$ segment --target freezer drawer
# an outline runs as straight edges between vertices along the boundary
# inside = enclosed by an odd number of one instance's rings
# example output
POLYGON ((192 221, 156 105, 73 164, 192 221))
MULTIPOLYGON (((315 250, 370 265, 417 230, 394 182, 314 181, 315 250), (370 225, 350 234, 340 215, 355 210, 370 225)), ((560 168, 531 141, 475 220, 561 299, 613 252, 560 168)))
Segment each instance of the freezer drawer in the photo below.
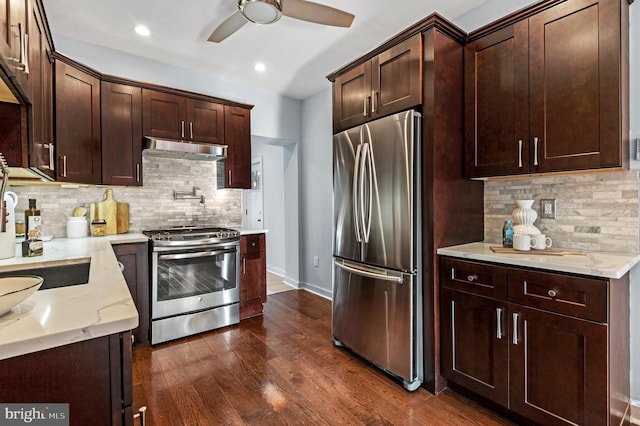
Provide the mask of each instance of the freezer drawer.
POLYGON ((418 311, 418 293, 416 275, 371 267, 336 258, 334 275, 332 332, 335 344, 345 346, 381 368, 402 379, 404 387, 410 390, 416 390, 422 380, 422 336, 420 324, 421 315, 418 311))

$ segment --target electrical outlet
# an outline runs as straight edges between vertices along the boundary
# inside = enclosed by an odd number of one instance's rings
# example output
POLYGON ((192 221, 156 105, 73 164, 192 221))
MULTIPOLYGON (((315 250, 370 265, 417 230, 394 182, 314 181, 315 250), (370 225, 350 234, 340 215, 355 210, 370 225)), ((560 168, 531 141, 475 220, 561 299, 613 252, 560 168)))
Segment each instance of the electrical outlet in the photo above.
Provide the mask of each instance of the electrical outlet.
POLYGON ((319 267, 319 258, 318 256, 314 256, 313 261, 314 267, 319 267))
POLYGON ((556 199, 541 199, 540 202, 541 206, 540 211, 541 211, 540 216, 541 218, 552 219, 556 219, 556 199))

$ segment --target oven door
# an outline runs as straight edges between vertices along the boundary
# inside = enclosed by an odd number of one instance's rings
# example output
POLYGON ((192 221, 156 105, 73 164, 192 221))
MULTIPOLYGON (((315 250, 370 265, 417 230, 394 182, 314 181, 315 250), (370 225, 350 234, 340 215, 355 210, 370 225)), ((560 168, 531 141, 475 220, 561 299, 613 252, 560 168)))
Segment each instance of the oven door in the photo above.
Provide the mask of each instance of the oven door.
POLYGON ((152 319, 164 318, 187 313, 199 311, 235 303, 239 303, 239 242, 189 249, 154 248, 152 255, 152 319))

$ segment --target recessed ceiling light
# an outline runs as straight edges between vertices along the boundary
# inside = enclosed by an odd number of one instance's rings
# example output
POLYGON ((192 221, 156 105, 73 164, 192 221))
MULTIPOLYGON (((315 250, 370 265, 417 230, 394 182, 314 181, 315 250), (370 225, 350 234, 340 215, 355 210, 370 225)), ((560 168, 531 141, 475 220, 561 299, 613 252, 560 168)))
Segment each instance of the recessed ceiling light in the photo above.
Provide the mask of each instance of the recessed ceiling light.
POLYGON ((135 29, 136 33, 143 36, 148 36, 150 35, 150 31, 149 30, 146 26, 142 25, 139 25, 135 27, 135 29))
POLYGON ((254 69, 259 72, 263 72, 266 70, 266 66, 265 64, 261 62, 257 62, 254 66, 254 69))

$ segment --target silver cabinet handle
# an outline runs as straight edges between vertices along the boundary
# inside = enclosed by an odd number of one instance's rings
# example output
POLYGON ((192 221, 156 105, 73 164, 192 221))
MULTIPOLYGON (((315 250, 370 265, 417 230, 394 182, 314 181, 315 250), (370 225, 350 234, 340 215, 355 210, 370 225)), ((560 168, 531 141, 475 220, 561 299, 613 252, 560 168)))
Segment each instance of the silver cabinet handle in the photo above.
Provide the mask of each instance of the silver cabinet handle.
POLYGON ((181 122, 181 138, 184 139, 185 137, 185 122, 183 119, 181 122))
POLYGON ((192 141, 194 137, 193 134, 193 122, 191 122, 189 124, 190 134, 190 138, 192 141))
POLYGON ((503 335, 503 308, 496 308, 496 335, 497 339, 502 339, 503 335))
POLYGON ((521 168, 523 167, 522 156, 523 142, 524 141, 520 140, 518 142, 518 167, 521 168))
POLYGON ((124 264, 122 262, 118 261, 118 265, 121 272, 124 272, 125 268, 124 264))
POLYGON ((136 164, 136 182, 140 182, 140 163, 136 164))
POLYGON ((538 144, 539 140, 538 137, 534 137, 534 164, 535 166, 539 165, 538 158, 538 144))
POLYGON ((520 314, 518 313, 513 313, 513 327, 512 340, 512 344, 517 345, 520 339, 519 338, 519 318, 520 314))
POLYGON ((136 413, 133 417, 134 419, 138 418, 140 419, 139 424, 141 426, 145 426, 145 420, 147 407, 145 406, 143 406, 138 409, 138 413, 136 413))
POLYGON ((556 297, 557 295, 557 291, 553 289, 550 289, 548 292, 548 296, 552 298, 556 297))
POLYGON ((364 101, 364 105, 363 116, 366 117, 367 115, 367 110, 368 98, 370 97, 365 96, 363 100, 364 101))
POLYGON ((63 166, 62 177, 67 177, 67 157, 65 154, 62 158, 63 166))
POLYGON ((455 268, 451 268, 451 272, 450 270, 451 275, 450 276, 451 280, 454 280, 455 278, 455 268))
POLYGON ((374 90, 372 90, 371 95, 371 104, 372 104, 371 108, 371 112, 374 113, 376 112, 376 104, 377 92, 374 90))
POLYGON ((246 257, 243 257, 242 261, 243 263, 243 274, 246 274, 246 257))
POLYGON ((49 150, 49 165, 43 165, 43 168, 51 170, 55 170, 54 149, 54 147, 53 143, 45 143, 42 147, 49 150))
POLYGON ((471 274, 467 276, 467 280, 470 282, 472 282, 477 281, 478 277, 476 274, 471 274))
POLYGON ((230 169, 228 172, 228 184, 231 185, 232 183, 232 172, 230 169))

